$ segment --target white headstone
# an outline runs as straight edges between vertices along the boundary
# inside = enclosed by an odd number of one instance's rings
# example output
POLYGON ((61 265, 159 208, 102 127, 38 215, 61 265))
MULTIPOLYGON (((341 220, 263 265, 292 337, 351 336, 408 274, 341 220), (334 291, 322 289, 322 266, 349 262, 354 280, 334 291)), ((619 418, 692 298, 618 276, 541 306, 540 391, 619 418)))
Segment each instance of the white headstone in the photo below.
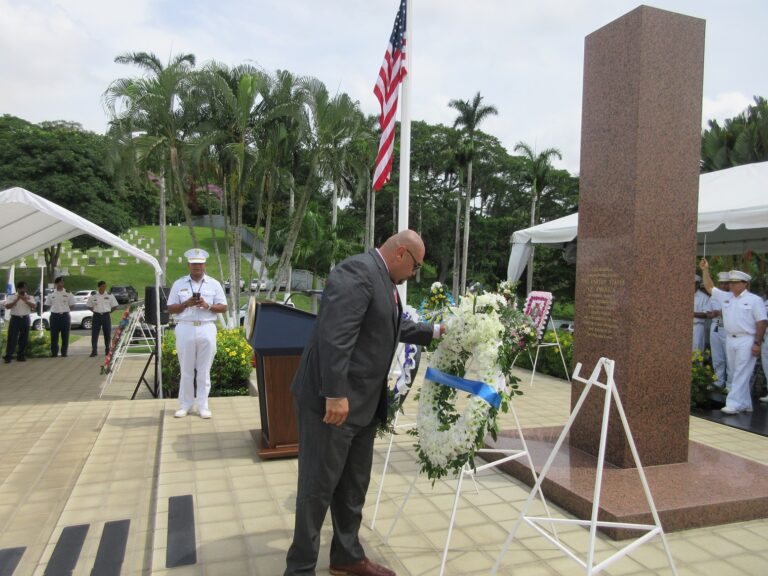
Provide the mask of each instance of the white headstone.
POLYGON ((152 237, 150 238, 150 242, 153 246, 155 241, 154 237, 152 237))
POLYGON ((85 267, 81 266, 80 267, 80 274, 83 275, 84 275, 85 271, 85 267))
POLYGON ((182 263, 182 257, 179 256, 178 259, 178 263, 182 263))
POLYGON ((113 256, 114 258, 118 258, 119 256, 119 254, 117 250, 114 250, 113 252, 113 256))
POLYGON ((171 248, 168 249, 168 254, 171 255, 173 255, 173 249, 171 248))
POLYGON ((102 256, 102 250, 98 250, 97 255, 100 259, 102 256))
POLYGON ((138 258, 135 259, 136 263, 137 264, 141 263, 140 262, 138 258))
POLYGON ((69 276, 69 270, 67 267, 63 267, 65 268, 62 268, 61 273, 62 276, 69 276))
POLYGON ((159 250, 157 249, 155 249, 155 256, 159 256, 159 250))
POLYGON ((78 266, 78 259, 77 257, 73 257, 71 266, 72 265, 74 267, 78 266))
POLYGON ((110 264, 110 259, 107 255, 107 257, 105 257, 105 264, 108 265, 110 264))
POLYGON ((45 267, 45 259, 43 258, 38 257, 36 260, 36 263, 37 267, 45 267))

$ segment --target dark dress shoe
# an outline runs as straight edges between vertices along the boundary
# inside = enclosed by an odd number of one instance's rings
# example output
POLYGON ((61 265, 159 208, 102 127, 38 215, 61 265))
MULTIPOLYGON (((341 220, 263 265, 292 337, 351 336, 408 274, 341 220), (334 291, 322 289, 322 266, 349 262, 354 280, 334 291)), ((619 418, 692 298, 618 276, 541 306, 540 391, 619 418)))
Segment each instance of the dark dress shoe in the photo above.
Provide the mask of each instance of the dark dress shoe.
POLYGON ((26 361, 26 357, 21 356, 23 357, 19 357, 18 356, 17 361, 21 362, 25 362, 26 361))
POLYGON ((95 350, 91 352, 90 357, 95 357, 97 356, 97 352, 95 350))
POLYGON ((348 565, 331 565, 329 568, 330 574, 337 576, 396 576, 395 572, 385 567, 375 563, 366 557, 362 560, 354 564, 348 565))
POLYGON ((9 364, 7 363, 11 363, 12 359, 10 358, 5 357, 4 359, 4 363, 9 364))

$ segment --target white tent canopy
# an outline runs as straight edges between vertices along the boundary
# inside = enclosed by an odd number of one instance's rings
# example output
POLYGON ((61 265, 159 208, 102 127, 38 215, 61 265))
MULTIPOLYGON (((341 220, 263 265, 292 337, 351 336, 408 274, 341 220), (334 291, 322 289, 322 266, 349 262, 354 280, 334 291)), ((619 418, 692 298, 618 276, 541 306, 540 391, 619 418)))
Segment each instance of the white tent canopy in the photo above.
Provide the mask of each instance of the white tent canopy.
MULTIPOLYGON (((83 234, 89 235, 151 265, 155 271, 156 281, 156 318, 160 317, 159 287, 162 282, 162 270, 158 261, 153 257, 93 223, 58 205, 19 187, 15 187, 0 192, 0 264, 7 263, 29 254, 83 234)), ((158 363, 160 360, 160 334, 158 330, 158 363)), ((161 372, 159 370, 159 389, 162 390, 161 372)))
MULTIPOLYGON (((697 253, 709 255, 741 254, 748 250, 763 252, 768 251, 768 162, 743 165, 701 175, 700 180, 697 230, 698 234, 697 253)), ((508 266, 508 279, 515 281, 520 278, 525 267, 533 244, 561 246, 577 238, 578 217, 576 213, 536 226, 515 232, 512 237, 513 244, 508 266)))

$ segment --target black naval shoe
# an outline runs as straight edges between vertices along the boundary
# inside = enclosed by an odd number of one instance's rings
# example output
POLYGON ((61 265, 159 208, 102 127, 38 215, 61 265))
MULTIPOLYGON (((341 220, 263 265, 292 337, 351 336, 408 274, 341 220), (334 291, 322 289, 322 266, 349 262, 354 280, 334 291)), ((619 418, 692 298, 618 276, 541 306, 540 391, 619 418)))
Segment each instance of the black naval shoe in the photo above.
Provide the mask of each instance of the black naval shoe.
POLYGON ((93 350, 90 355, 90 357, 95 357, 97 356, 97 352, 94 350, 93 350))
POLYGON ((8 364, 11 363, 12 359, 13 358, 8 357, 4 357, 4 363, 8 364))
POLYGON ((20 357, 18 357, 17 360, 19 362, 24 362, 26 361, 26 357, 22 356, 20 357))

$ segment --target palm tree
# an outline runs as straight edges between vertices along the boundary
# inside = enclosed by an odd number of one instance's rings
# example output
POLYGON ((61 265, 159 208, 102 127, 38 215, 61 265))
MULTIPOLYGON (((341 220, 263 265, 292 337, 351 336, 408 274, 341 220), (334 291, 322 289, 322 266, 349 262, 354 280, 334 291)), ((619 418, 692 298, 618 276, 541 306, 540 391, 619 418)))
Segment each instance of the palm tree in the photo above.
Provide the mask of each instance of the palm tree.
POLYGON ((166 256, 165 227, 165 189, 178 192, 186 219, 193 245, 198 246, 191 220, 191 214, 182 185, 179 149, 183 142, 183 130, 186 112, 185 107, 191 70, 195 64, 195 56, 191 54, 180 54, 173 57, 168 65, 164 66, 157 56, 150 52, 125 53, 115 58, 116 63, 137 65, 148 73, 146 77, 118 79, 112 82, 104 95, 104 101, 114 124, 124 123, 130 119, 131 128, 139 134, 134 143, 137 150, 137 162, 146 167, 158 166, 162 175, 160 210, 160 246, 161 266, 165 277, 166 256))
MULTIPOLYGON (((517 152, 522 152, 525 164, 525 176, 531 190, 531 205, 530 226, 534 226, 538 221, 536 213, 537 204, 541 195, 550 183, 549 178, 552 167, 551 158, 556 157, 562 159, 561 152, 556 148, 547 148, 538 154, 527 144, 520 142, 513 148, 517 152)), ((534 251, 532 247, 527 268, 527 279, 526 290, 529 294, 532 288, 534 251)))
POLYGON ((463 127, 467 140, 468 147, 467 180, 465 203, 465 215, 463 245, 461 273, 461 294, 466 290, 470 219, 470 209, 472 189, 472 170, 475 132, 480 123, 490 115, 497 115, 498 111, 494 106, 482 105, 483 98, 478 91, 471 102, 464 100, 451 100, 448 106, 459 111, 453 127, 463 127))
POLYGON ((334 240, 332 245, 331 268, 335 265, 337 244, 336 239, 338 204, 340 198, 350 195, 355 191, 354 183, 365 180, 369 170, 361 157, 355 155, 356 142, 365 135, 365 122, 357 104, 348 95, 343 93, 330 98, 325 87, 318 88, 309 102, 313 119, 316 161, 319 174, 331 186, 331 236, 334 240))
POLYGON ((204 149, 215 148, 222 169, 224 181, 225 229, 230 277, 230 307, 231 319, 235 323, 239 302, 239 290, 241 255, 241 233, 243 222, 243 209, 250 186, 253 182, 253 172, 258 160, 260 151, 256 144, 256 125, 263 120, 264 115, 262 95, 267 91, 268 79, 264 74, 249 66, 230 68, 218 63, 212 63, 204 69, 200 84, 208 107, 207 114, 211 121, 199 145, 204 149))

